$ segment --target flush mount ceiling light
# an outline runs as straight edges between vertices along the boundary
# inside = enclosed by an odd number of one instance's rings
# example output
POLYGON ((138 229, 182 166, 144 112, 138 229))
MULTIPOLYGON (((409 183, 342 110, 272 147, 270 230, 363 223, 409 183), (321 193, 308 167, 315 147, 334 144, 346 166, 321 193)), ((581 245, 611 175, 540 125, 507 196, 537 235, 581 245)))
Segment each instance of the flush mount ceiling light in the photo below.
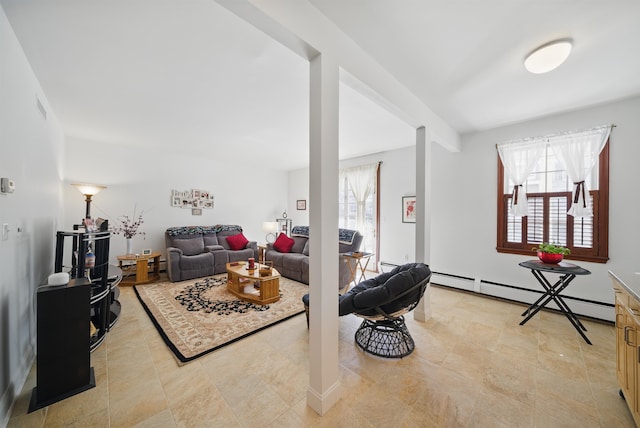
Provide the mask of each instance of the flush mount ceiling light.
POLYGON ((572 39, 560 39, 545 44, 537 48, 529 54, 527 56, 524 62, 525 68, 530 72, 536 74, 541 74, 551 71, 561 65, 566 60, 570 53, 572 48, 572 39))

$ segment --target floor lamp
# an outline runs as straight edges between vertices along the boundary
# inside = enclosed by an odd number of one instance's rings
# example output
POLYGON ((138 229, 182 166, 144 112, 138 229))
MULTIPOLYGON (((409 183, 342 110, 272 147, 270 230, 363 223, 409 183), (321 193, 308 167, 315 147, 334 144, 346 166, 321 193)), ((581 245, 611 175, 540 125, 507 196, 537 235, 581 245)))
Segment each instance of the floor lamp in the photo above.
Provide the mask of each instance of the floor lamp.
POLYGON ((107 188, 104 186, 89 184, 79 183, 75 183, 71 185, 75 187, 85 196, 86 208, 85 218, 91 218, 90 213, 90 207, 91 201, 93 196, 100 192, 102 190, 107 188))

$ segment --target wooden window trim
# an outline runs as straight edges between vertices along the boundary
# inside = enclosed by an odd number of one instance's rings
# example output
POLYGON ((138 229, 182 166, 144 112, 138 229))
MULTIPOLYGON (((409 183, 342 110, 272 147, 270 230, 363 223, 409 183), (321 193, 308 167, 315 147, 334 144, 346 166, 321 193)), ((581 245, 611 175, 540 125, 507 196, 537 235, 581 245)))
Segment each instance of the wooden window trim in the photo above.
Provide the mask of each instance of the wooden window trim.
MULTIPOLYGON (((571 250, 571 254, 565 257, 566 259, 577 260, 599 263, 604 263, 608 262, 609 210, 609 139, 599 156, 599 191, 589 191, 594 198, 594 220, 593 237, 594 249, 573 248, 573 216, 568 216, 567 227, 570 232, 567 237, 567 245, 571 250)), ((507 211, 510 194, 504 194, 504 168, 498 154, 497 159, 498 166, 497 195, 497 252, 503 253, 529 255, 533 255, 531 244, 526 244, 527 218, 523 217, 522 226, 523 243, 512 243, 507 241, 507 211)), ((544 196, 562 195, 563 191, 543 194, 529 194, 533 196, 546 195, 544 196)))

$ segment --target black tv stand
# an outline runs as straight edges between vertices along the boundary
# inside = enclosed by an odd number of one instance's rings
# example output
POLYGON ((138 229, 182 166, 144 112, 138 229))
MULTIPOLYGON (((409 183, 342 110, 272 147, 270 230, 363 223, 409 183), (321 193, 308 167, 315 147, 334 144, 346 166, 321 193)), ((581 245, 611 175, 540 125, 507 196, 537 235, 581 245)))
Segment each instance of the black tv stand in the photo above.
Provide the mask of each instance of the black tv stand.
POLYGON ((38 289, 37 294, 38 319, 37 326, 37 386, 33 389, 28 412, 36 410, 89 389, 95 387, 95 377, 90 364, 90 353, 88 343, 90 320, 89 307, 91 282, 87 278, 71 279, 68 284, 61 286, 43 286, 38 289))
POLYGON ((88 232, 77 229, 71 232, 57 232, 54 272, 70 272, 69 284, 58 286, 40 286, 37 291, 37 373, 36 386, 33 390, 28 412, 42 408, 96 386, 95 376, 90 363, 90 353, 100 345, 119 317, 121 309, 118 285, 122 279, 122 271, 116 266, 109 264, 109 253, 110 231, 88 232), (95 257, 95 263, 92 268, 85 266, 86 254, 90 247, 95 257))

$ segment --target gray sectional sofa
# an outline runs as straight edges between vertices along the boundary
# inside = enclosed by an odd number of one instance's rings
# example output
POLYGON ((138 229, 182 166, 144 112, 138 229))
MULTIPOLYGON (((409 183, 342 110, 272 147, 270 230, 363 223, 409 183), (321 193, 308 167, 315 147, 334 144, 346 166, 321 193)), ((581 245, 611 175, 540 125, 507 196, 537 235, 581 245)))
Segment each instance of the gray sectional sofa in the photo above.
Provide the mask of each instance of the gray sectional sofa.
MULTIPOLYGON (((267 244, 267 248, 265 254, 265 260, 273 262, 273 267, 283 276, 309 285, 309 239, 308 226, 296 226, 292 228, 291 238, 295 241, 289 253, 284 253, 279 251, 274 248, 273 244, 267 244)), ((346 258, 342 257, 342 254, 348 252, 354 252, 359 250, 362 242, 363 236, 357 231, 349 229, 339 229, 339 278, 338 289, 343 289, 349 282, 351 275, 351 271, 346 258)))
POLYGON ((226 272, 226 263, 235 261, 246 260, 251 257, 258 259, 257 241, 249 241, 243 249, 232 250, 226 238, 242 233, 242 228, 237 225, 216 225, 214 226, 196 226, 174 227, 168 228, 165 232, 165 240, 167 256, 167 273, 170 281, 174 282, 226 272))

